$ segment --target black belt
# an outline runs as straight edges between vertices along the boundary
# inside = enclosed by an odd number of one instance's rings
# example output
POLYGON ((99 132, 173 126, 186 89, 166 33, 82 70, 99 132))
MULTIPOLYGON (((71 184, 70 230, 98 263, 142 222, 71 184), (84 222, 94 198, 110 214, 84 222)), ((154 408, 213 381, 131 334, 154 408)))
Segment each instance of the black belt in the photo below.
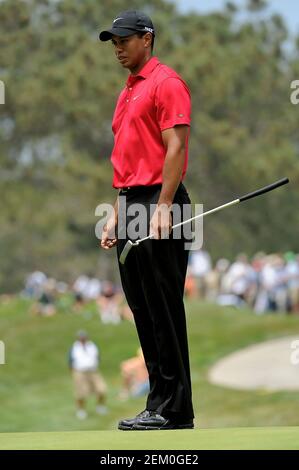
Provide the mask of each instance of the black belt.
POLYGON ((162 185, 162 183, 160 184, 151 185, 145 186, 147 185, 135 186, 131 186, 120 188, 120 194, 132 193, 144 193, 159 189, 161 189, 162 185))
MULTIPOLYGON (((158 184, 150 185, 132 186, 131 186, 120 188, 120 194, 124 194, 131 193, 129 194, 145 193, 157 190, 162 188, 162 183, 158 184)), ((178 190, 184 187, 182 182, 181 181, 177 189, 178 190)))

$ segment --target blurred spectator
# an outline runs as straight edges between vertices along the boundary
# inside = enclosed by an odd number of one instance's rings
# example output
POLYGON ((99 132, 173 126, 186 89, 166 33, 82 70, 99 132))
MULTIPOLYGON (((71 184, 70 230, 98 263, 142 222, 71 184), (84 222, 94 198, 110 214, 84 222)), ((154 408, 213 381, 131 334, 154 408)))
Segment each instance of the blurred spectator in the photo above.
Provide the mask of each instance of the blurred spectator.
POLYGON ((39 271, 35 271, 27 276, 25 283, 25 288, 22 294, 30 298, 37 298, 41 295, 43 286, 47 280, 47 277, 43 272, 39 271))
POLYGON ((190 265, 187 267, 187 271, 185 283, 185 295, 191 298, 193 298, 197 297, 197 288, 195 276, 194 276, 191 268, 190 265))
POLYGON ((108 281, 103 281, 102 286, 101 295, 98 297, 97 302, 99 308, 99 312, 101 319, 104 324, 111 323, 116 324, 120 323, 121 319, 120 304, 122 300, 123 295, 121 293, 117 293, 115 288, 112 282, 108 281))
POLYGON ((75 309, 80 309, 80 308, 83 304, 85 299, 85 295, 86 289, 88 285, 89 279, 86 275, 80 275, 76 280, 73 285, 72 288, 74 293, 75 301, 75 309))
POLYGON ((221 259, 217 261, 217 262, 214 268, 209 271, 206 275, 206 299, 211 302, 217 300, 219 293, 221 289, 221 284, 229 266, 229 262, 225 259, 221 259))
POLYGON ((147 394, 149 391, 149 386, 148 373, 141 348, 137 349, 137 355, 134 357, 124 361, 120 365, 123 384, 119 397, 121 400, 125 400, 131 397, 138 397, 147 394))
MULTIPOLYGON (((230 305, 238 307, 247 306, 254 310, 256 314, 263 314, 269 311, 299 314, 299 255, 289 251, 284 254, 277 253, 267 254, 261 251, 256 253, 250 261, 245 254, 239 254, 232 264, 225 258, 218 259, 213 266, 209 252, 202 250, 198 250, 190 253, 185 286, 185 295, 191 298, 202 299, 222 305, 230 305)), ((134 321, 132 312, 127 304, 122 291, 120 287, 107 280, 103 281, 84 275, 80 275, 73 284, 72 289, 76 299, 74 308, 80 310, 84 303, 90 301, 96 301, 99 314, 103 323, 117 324, 124 320, 134 321)), ((33 312, 43 316, 52 316, 56 311, 56 307, 69 311, 66 293, 68 288, 67 284, 49 278, 41 271, 35 271, 27 276, 23 294, 37 300, 33 307, 33 312)))
POLYGON ((46 281, 41 288, 41 292, 37 302, 33 305, 32 309, 33 313, 38 315, 45 316, 53 316, 56 312, 55 302, 56 294, 56 283, 55 279, 50 278, 46 280, 46 281))
POLYGON ((189 265, 191 273, 195 277, 196 281, 197 290, 197 294, 199 298, 204 298, 206 294, 206 275, 210 272, 211 268, 211 260, 210 256, 208 252, 201 249, 199 250, 191 251, 190 261, 189 265))
POLYGON ((101 291, 101 282, 99 279, 85 275, 80 275, 73 284, 72 289, 74 293, 75 300, 74 309, 80 311, 82 306, 87 302, 91 301, 95 301, 99 296, 101 291))
POLYGON ((134 322, 134 317, 132 312, 130 308, 126 302, 125 296, 121 294, 121 311, 120 309, 121 315, 121 319, 124 320, 132 322, 134 322))
POLYGON ((237 306, 244 305, 247 301, 250 289, 255 280, 255 273, 252 267, 248 262, 248 257, 244 254, 239 254, 236 259, 227 270, 222 279, 222 288, 223 292, 220 293, 219 303, 223 305, 227 305, 231 304, 237 306), (225 295, 228 296, 225 300, 225 295))
POLYGON ((230 266, 230 261, 224 258, 220 258, 216 263, 216 269, 218 273, 219 277, 219 289, 218 293, 222 292, 224 289, 224 282, 225 276, 230 266))
POLYGON ((292 252, 288 252, 285 254, 286 268, 287 287, 289 295, 288 299, 289 301, 289 308, 291 312, 295 312, 299 313, 299 256, 297 256, 292 252))
POLYGON ((92 300, 96 300, 99 296, 101 292, 101 282, 96 278, 89 278, 86 287, 85 285, 84 294, 85 300, 90 301, 92 300))
POLYGON ((88 416, 85 407, 85 402, 89 395, 93 393, 97 396, 97 404, 96 411, 100 414, 107 414, 107 409, 105 405, 107 389, 106 383, 101 375, 98 371, 99 361, 99 351, 96 345, 89 339, 87 333, 82 330, 77 333, 77 339, 72 346, 69 353, 69 366, 72 372, 72 373, 77 409, 76 415, 78 419, 84 419, 88 416))
MULTIPOLYGON (((277 311, 277 300, 282 291, 283 285, 283 265, 278 255, 273 254, 264 257, 263 264, 261 270, 259 274, 259 286, 255 303, 254 309, 257 314, 261 314, 267 311, 277 311)), ((282 302, 279 303, 282 305, 282 302)))
POLYGON ((190 262, 188 266, 185 289, 185 295, 200 298, 223 305, 232 305, 237 307, 250 306, 258 315, 270 311, 299 313, 299 256, 289 251, 283 256, 279 253, 268 255, 260 251, 254 255, 251 262, 245 254, 239 254, 231 265, 227 259, 223 258, 217 260, 213 268, 208 253, 200 251, 191 254, 190 262), (196 271, 199 288, 195 293, 194 285, 195 273, 196 271), (199 267, 202 259, 203 266, 199 267))

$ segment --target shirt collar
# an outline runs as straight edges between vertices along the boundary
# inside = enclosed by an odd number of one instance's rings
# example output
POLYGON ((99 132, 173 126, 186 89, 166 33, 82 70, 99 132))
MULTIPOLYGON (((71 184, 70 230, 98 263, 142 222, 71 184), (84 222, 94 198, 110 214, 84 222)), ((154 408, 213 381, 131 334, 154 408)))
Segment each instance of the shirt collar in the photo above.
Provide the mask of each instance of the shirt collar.
POLYGON ((153 56, 146 63, 140 71, 139 71, 137 75, 134 75, 130 74, 127 80, 127 84, 128 86, 134 83, 139 77, 142 78, 146 79, 156 67, 160 62, 159 61, 157 57, 153 56))

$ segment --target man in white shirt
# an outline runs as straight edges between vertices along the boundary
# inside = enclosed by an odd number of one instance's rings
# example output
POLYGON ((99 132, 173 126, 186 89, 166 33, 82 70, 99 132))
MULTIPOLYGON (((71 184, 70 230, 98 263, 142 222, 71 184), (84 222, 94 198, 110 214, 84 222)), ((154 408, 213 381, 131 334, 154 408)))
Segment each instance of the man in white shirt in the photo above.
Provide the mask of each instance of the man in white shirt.
POLYGON ((93 393, 97 396, 97 406, 96 411, 100 414, 105 414, 107 411, 105 404, 107 388, 105 381, 98 371, 99 359, 99 351, 97 347, 93 342, 89 340, 86 332, 82 330, 77 333, 77 339, 72 346, 69 353, 69 365, 72 372, 77 408, 77 414, 78 419, 84 419, 87 417, 87 413, 85 409, 85 404, 86 398, 93 393))
POLYGON ((212 268, 212 264, 210 256, 208 252, 202 249, 196 251, 192 251, 190 259, 190 267, 192 274, 196 277, 197 293, 200 298, 205 298, 206 294, 206 276, 211 272, 212 268))

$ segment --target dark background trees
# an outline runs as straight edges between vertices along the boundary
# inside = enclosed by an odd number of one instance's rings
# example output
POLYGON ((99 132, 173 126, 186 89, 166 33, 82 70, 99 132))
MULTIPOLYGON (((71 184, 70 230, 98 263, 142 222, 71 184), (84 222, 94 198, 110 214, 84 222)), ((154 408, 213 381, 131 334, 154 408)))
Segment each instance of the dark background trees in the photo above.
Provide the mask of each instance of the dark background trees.
MULTIPOLYGON (((100 202, 113 202, 117 194, 111 185, 112 169, 109 158, 112 146, 111 120, 116 98, 128 75, 115 61, 112 45, 98 42, 98 30, 111 24, 111 19, 126 6, 120 0, 63 0, 56 2, 49 0, 6 1, 0 2, 0 78, 6 85, 6 104, 0 106, 0 189, 1 193, 0 274, 0 291, 13 291, 20 288, 26 273, 38 268, 60 279, 72 280, 79 272, 90 272, 101 277, 115 276, 115 255, 99 249, 94 230, 97 219, 93 213, 100 202)), ((299 250, 298 216, 299 147, 298 118, 299 108, 290 103, 290 82, 299 78, 298 43, 291 43, 286 26, 279 16, 266 18, 257 16, 264 2, 249 2, 250 13, 246 21, 237 22, 238 9, 230 1, 222 12, 206 15, 179 13, 173 4, 162 0, 130 2, 130 6, 145 10, 152 16, 157 30, 154 52, 162 61, 175 68, 191 87, 193 106, 189 169, 186 184, 194 202, 203 203, 206 210, 283 176, 290 176, 291 185, 267 196, 207 218, 204 224, 204 247, 216 258, 220 256, 232 257, 239 252, 299 250)))

